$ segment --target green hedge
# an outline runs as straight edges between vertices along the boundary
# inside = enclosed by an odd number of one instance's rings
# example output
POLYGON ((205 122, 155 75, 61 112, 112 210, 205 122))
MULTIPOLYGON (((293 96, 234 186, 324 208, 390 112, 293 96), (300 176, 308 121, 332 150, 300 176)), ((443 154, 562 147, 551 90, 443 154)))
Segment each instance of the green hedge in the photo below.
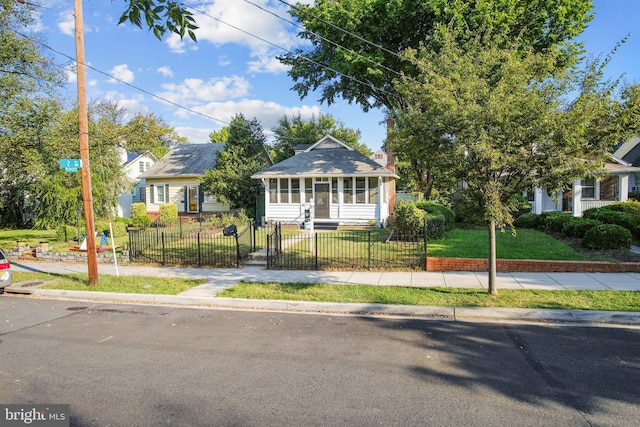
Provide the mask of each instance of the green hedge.
POLYGON ((582 241, 582 245, 589 248, 598 249, 620 249, 629 248, 632 240, 631 232, 625 228, 621 226, 613 224, 602 224, 594 227, 587 231, 582 241))
POLYGON ((524 228, 533 229, 537 228, 538 224, 539 215, 534 213, 525 213, 516 218, 513 225, 517 228, 524 228))
MULTIPOLYGON (((614 224, 625 228, 631 232, 633 236, 637 238, 640 237, 640 215, 631 213, 623 210, 615 210, 609 207, 589 209, 583 213, 583 218, 597 220, 604 224, 614 224)), ((611 205, 612 207, 617 205, 611 205)))
POLYGON ((572 217, 571 219, 564 224, 563 233, 569 237, 579 238, 583 238, 588 230, 596 226, 603 224, 599 221, 594 219, 588 219, 576 217, 572 217))
POLYGON ((437 216, 441 216, 444 218, 446 231, 452 231, 455 220, 455 214, 453 210, 448 207, 438 203, 431 201, 416 201, 418 202, 413 202, 417 208, 428 213, 429 214, 437 216))

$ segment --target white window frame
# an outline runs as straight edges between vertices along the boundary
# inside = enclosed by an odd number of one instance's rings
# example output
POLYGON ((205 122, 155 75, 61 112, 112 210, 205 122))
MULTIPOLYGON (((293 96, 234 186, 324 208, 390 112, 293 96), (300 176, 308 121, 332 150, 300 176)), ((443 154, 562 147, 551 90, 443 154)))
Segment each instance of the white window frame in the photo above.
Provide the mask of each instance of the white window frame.
POLYGON ((169 199, 168 194, 167 195, 169 189, 167 184, 165 183, 158 183, 154 184, 154 203, 157 204, 164 204, 169 203, 169 199), (160 201, 159 192, 159 188, 162 188, 162 192, 163 198, 162 196, 163 201, 160 201))

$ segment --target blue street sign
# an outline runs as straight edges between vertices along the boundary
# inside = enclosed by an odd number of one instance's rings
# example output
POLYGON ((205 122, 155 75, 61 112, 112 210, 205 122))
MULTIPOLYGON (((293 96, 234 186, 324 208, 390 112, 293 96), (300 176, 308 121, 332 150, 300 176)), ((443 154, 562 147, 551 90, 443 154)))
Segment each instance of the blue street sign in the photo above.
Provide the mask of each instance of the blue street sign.
POLYGON ((82 167, 81 159, 60 159, 60 167, 64 169, 65 169, 66 172, 78 172, 78 168, 82 167))

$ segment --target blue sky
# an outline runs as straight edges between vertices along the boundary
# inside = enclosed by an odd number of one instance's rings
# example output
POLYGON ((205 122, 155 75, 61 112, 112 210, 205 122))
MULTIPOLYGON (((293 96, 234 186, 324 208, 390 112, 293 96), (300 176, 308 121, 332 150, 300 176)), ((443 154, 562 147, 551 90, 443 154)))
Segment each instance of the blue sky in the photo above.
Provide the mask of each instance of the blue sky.
MULTIPOLYGON (((95 70, 87 69, 87 98, 115 100, 132 117, 137 113, 156 113, 192 143, 207 143, 209 133, 222 127, 237 113, 260 120, 267 134, 284 114, 310 118, 312 114, 331 114, 347 126, 362 131, 362 141, 374 151, 380 148, 385 136, 382 111, 376 109, 364 114, 359 107, 340 100, 332 107, 317 103, 320 94, 312 94, 302 100, 290 89, 293 83, 275 56, 295 47, 300 42, 295 36, 299 29, 256 6, 266 9, 290 21, 283 4, 274 0, 205 0, 193 8, 198 27, 196 43, 172 35, 160 41, 145 29, 141 30, 129 24, 116 25, 125 3, 120 1, 100 0, 84 0, 85 61, 93 68, 127 83, 118 82, 95 70), (218 120, 204 117, 156 98, 149 94, 155 95, 218 120), (220 20, 245 31, 223 24, 220 20)), ((595 17, 583 35, 589 55, 606 55, 621 39, 630 34, 630 38, 619 50, 607 68, 608 75, 615 77, 624 74, 624 83, 640 84, 640 0, 595 0, 595 17)), ((41 21, 36 24, 49 46, 62 54, 50 52, 57 64, 65 65, 71 63, 65 55, 75 58, 73 12, 73 0, 33 0, 39 7, 41 21)), ((76 96, 76 82, 74 72, 69 68, 69 81, 63 94, 73 100, 76 96)))

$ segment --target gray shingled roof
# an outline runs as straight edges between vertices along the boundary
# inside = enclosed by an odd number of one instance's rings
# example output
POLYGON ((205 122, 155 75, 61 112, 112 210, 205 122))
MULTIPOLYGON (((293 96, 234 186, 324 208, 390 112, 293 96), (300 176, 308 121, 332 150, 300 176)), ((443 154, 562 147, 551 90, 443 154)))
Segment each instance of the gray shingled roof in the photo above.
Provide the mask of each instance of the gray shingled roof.
POLYGON ((187 177, 198 177, 203 175, 206 170, 213 169, 216 164, 218 152, 224 148, 226 144, 220 143, 209 143, 205 144, 188 144, 179 146, 173 149, 160 160, 152 165, 151 168, 140 176, 142 178, 164 178, 187 177))
POLYGON ((345 148, 323 148, 304 152, 293 156, 254 174, 252 178, 259 179, 266 178, 293 177, 342 176, 371 176, 396 177, 395 174, 356 150, 349 150, 345 148))

